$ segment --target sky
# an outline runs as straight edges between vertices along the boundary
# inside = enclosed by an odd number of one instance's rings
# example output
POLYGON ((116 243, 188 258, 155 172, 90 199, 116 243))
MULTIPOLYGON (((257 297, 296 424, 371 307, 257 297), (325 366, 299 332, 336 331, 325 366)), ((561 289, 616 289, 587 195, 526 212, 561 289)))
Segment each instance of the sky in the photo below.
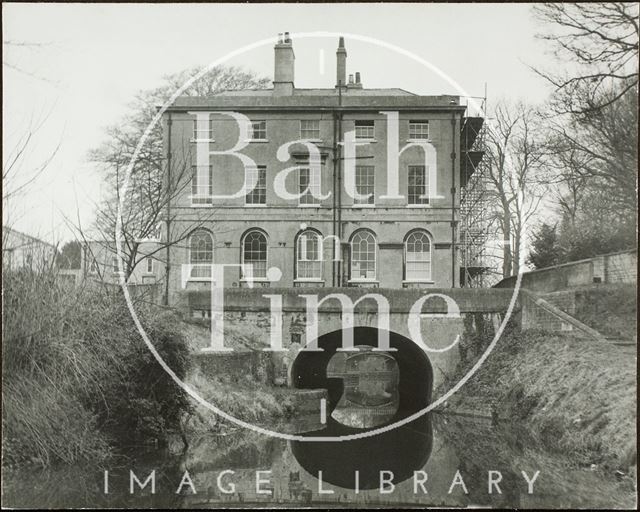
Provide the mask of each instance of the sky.
MULTIPOLYGON (((361 72, 364 87, 399 87, 418 94, 457 94, 483 97, 486 85, 489 109, 498 99, 525 100, 532 103, 543 102, 550 92, 548 86, 529 68, 549 63, 548 47, 534 35, 542 29, 526 4, 157 4, 4 4, 3 14, 3 166, 26 133, 33 133, 16 179, 27 180, 42 163, 52 159, 33 183, 3 213, 3 223, 53 242, 70 239, 69 221, 87 228, 93 220, 94 207, 101 194, 101 174, 88 160, 88 153, 105 140, 105 129, 121 120, 136 92, 161 85, 163 76, 197 65, 206 65, 238 49, 287 31, 293 34, 297 87, 334 87, 336 37, 296 37, 295 33, 328 32, 345 34, 348 73, 361 72), (375 39, 404 50, 404 54, 348 35, 375 39), (428 63, 427 67, 406 55, 406 50, 428 63)), ((271 78, 273 74, 273 41, 227 61, 271 78)))

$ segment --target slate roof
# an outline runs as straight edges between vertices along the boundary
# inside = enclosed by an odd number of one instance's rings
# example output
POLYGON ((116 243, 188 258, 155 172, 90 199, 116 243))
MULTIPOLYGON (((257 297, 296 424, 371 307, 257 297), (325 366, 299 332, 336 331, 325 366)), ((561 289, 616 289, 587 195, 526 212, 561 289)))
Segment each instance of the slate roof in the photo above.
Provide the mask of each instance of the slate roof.
POLYGON ((201 110, 215 108, 223 110, 239 109, 254 110, 321 110, 334 109, 340 105, 342 109, 365 110, 388 108, 411 110, 411 109, 454 110, 464 111, 466 107, 460 104, 460 97, 451 95, 429 96, 417 95, 399 88, 379 89, 364 89, 353 88, 342 92, 341 99, 336 89, 295 89, 291 95, 275 95, 273 89, 257 89, 226 91, 207 97, 189 96, 179 96, 167 110, 176 111, 201 110))

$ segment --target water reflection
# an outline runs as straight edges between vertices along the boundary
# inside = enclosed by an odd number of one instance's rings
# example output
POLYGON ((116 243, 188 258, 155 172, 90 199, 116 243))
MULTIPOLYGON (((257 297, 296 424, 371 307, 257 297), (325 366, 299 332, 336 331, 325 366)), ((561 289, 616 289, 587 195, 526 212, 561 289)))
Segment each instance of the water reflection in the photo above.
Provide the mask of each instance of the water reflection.
MULTIPOLYGON (((7 507, 110 507, 219 508, 241 504, 275 508, 306 504, 323 508, 334 506, 433 506, 464 507, 479 505, 497 508, 601 508, 606 507, 629 508, 635 505, 634 481, 617 481, 596 471, 573 467, 558 455, 537 451, 526 442, 526 436, 509 426, 497 427, 486 421, 459 417, 444 417, 436 414, 428 420, 432 443, 420 470, 427 474, 426 493, 409 478, 397 484, 392 494, 381 494, 376 484, 367 491, 363 486, 376 479, 376 475, 362 475, 360 492, 356 494, 344 476, 345 487, 327 482, 328 472, 323 473, 323 487, 334 494, 321 494, 313 459, 324 455, 305 453, 308 448, 321 443, 291 443, 241 431, 225 436, 207 436, 193 442, 186 453, 163 450, 132 454, 130 460, 110 465, 111 486, 108 495, 103 494, 103 469, 91 465, 46 470, 28 469, 23 471, 3 474, 3 505, 7 507), (129 468, 142 478, 156 470, 156 494, 152 496, 148 488, 131 495, 129 491, 129 468), (504 478, 501 484, 502 493, 487 494, 487 470, 500 470, 504 478), (270 471, 267 477, 273 490, 271 495, 256 494, 256 471, 270 471), (520 470, 541 472, 533 494, 529 494, 520 470), (181 494, 175 494, 185 470, 190 472, 197 492, 194 496, 187 487, 181 494), (458 486, 450 492, 452 480, 457 469, 463 475, 468 491, 466 495, 458 486), (222 481, 224 488, 233 483, 234 493, 225 494, 217 487, 217 479, 222 472, 230 469, 235 472, 225 476, 222 481)), ((397 438, 388 443, 380 441, 375 449, 380 461, 388 453, 386 469, 397 471, 396 482, 406 477, 399 462, 403 441, 397 438)), ((355 457, 363 457, 361 452, 341 456, 336 452, 330 467, 355 457)), ((410 455, 407 465, 417 465, 419 457, 410 455)), ((396 430, 411 437, 411 430, 396 430)), ((366 457, 363 470, 370 464, 366 457)), ((416 435, 412 442, 421 442, 416 435)))
MULTIPOLYGON (((348 489, 379 489, 381 472, 390 471, 393 475, 390 479, 393 483, 397 484, 413 476, 414 471, 422 468, 426 464, 431 452, 433 441, 432 425, 430 416, 423 416, 404 426, 367 438, 337 442, 307 442, 295 441, 291 442, 291 450, 300 466, 313 476, 317 476, 321 470, 323 481, 348 489)), ((335 437, 353 434, 362 430, 345 426, 335 421, 329 421, 327 428, 302 435, 335 437)))

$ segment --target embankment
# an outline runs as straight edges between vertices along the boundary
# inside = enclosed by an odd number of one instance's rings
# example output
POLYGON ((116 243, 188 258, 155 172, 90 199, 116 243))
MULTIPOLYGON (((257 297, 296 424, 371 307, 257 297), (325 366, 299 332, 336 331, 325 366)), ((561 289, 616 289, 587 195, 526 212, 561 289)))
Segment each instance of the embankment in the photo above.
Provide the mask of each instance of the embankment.
MULTIPOLYGON (((519 332, 510 328, 501 338, 492 353, 478 371, 447 404, 445 411, 489 411, 495 420, 512 422, 525 426, 533 441, 549 451, 561 453, 578 465, 597 465, 604 468, 635 472, 636 456, 636 360, 635 347, 621 347, 606 343, 600 343, 567 335, 536 331, 519 332)), ((459 363, 455 376, 441 388, 441 392, 466 373, 477 359, 476 355, 459 363)))
MULTIPOLYGON (((275 378, 282 373, 275 370, 283 365, 281 360, 262 350, 265 346, 260 344, 260 327, 252 324, 238 325, 229 324, 225 330, 225 345, 234 351, 223 353, 203 353, 202 349, 210 344, 210 328, 207 322, 197 321, 182 321, 179 326, 189 343, 191 363, 185 382, 210 404, 239 420, 265 427, 294 416, 298 418, 312 412, 317 416, 317 411, 313 409, 326 394, 325 390, 306 390, 294 389, 284 386, 284 380, 275 378)), ((202 436, 234 430, 236 427, 201 404, 197 404, 183 416, 183 440, 190 444, 202 436)))

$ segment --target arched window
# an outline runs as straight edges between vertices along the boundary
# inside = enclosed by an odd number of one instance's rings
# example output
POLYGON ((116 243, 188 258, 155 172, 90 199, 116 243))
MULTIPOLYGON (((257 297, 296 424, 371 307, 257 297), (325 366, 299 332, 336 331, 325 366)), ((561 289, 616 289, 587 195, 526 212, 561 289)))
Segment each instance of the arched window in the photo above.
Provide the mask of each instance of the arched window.
POLYGON ((206 280, 210 279, 212 274, 213 254, 213 237, 209 232, 203 229, 198 229, 191 234, 189 241, 189 261, 191 266, 190 277, 194 279, 199 279, 206 280))
POLYGON ((376 240, 374 236, 371 232, 362 230, 355 233, 351 241, 351 271, 350 276, 352 280, 376 280, 376 240))
POLYGON ((431 241, 429 235, 424 231, 413 231, 407 237, 405 241, 405 280, 410 281, 427 281, 431 280, 431 241))
MULTIPOLYGON (((244 236, 242 244, 242 265, 252 265, 252 275, 253 279, 265 279, 267 276, 267 239, 264 233, 258 230, 254 230, 249 232, 244 236)), ((243 280, 247 277, 243 274, 243 280)))
POLYGON ((323 253, 322 244, 322 238, 316 231, 308 230, 301 233, 298 237, 296 247, 296 265, 297 273, 296 278, 300 280, 320 280, 322 276, 322 257, 323 253))

